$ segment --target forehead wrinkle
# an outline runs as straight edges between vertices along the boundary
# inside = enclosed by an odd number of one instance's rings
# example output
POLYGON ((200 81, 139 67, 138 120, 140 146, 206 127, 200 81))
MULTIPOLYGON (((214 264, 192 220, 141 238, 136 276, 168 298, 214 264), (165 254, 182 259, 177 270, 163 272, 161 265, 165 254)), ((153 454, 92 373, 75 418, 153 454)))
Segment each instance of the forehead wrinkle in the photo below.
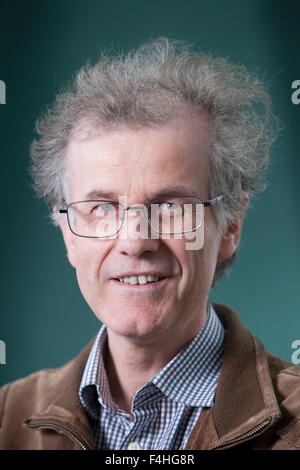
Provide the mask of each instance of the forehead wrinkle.
MULTIPOLYGON (((162 187, 159 190, 153 191, 148 192, 149 196, 148 199, 154 199, 165 196, 194 196, 196 197, 200 195, 193 189, 188 188, 184 186, 176 185, 172 185, 168 186, 162 187)), ((98 197, 117 199, 121 194, 115 191, 111 191, 103 189, 98 187, 92 190, 84 196, 88 198, 98 197)), ((128 189, 127 187, 127 191, 130 195, 132 183, 128 189)), ((146 189, 149 191, 149 188, 146 189)))
MULTIPOLYGON (((191 191, 195 186, 200 190, 202 186, 198 181, 204 183, 207 178, 205 166, 201 164, 196 166, 195 159, 196 153, 199 160, 205 159, 207 152, 207 139, 199 139, 199 129, 188 139, 180 138, 185 129, 186 123, 185 125, 162 129, 166 133, 152 134, 152 130, 133 133, 129 130, 124 133, 110 133, 97 141, 93 139, 80 143, 74 140, 69 151, 70 168, 78 189, 84 189, 85 194, 97 187, 98 182, 100 189, 118 189, 134 198, 148 196, 149 200, 156 189, 155 194, 159 192, 163 181, 165 186, 182 180, 191 191), (160 139, 155 139, 157 134, 160 139), (146 137, 141 140, 140 136, 146 137)), ((188 131, 193 130, 192 122, 187 127, 188 131)))

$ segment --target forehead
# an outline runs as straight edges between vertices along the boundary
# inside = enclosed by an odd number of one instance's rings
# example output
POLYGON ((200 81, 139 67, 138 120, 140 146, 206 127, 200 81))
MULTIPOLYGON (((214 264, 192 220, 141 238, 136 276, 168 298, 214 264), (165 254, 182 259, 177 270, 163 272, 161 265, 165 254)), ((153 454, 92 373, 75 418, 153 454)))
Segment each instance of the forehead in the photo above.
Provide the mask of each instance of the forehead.
POLYGON ((121 195, 153 198, 164 188, 175 187, 180 188, 187 193, 199 193, 207 190, 208 161, 210 146, 210 126, 205 116, 189 116, 189 119, 179 118, 159 127, 124 128, 110 132, 94 134, 92 138, 82 138, 76 135, 70 143, 67 158, 67 164, 68 178, 71 189, 72 199, 85 198, 92 193, 111 192, 121 195))

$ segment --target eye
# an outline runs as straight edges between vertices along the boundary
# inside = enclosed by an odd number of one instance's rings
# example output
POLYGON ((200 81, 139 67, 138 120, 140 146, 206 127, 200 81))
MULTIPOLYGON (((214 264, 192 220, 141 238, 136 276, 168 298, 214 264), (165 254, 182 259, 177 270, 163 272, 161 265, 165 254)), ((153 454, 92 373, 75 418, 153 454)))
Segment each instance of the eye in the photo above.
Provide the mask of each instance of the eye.
POLYGON ((101 217, 113 214, 117 213, 116 212, 116 208, 114 204, 112 203, 102 203, 93 207, 92 211, 93 215, 98 216, 96 217, 101 217))
POLYGON ((165 212, 163 211, 170 212, 174 212, 179 210, 181 205, 174 202, 166 201, 160 204, 160 211, 165 212))

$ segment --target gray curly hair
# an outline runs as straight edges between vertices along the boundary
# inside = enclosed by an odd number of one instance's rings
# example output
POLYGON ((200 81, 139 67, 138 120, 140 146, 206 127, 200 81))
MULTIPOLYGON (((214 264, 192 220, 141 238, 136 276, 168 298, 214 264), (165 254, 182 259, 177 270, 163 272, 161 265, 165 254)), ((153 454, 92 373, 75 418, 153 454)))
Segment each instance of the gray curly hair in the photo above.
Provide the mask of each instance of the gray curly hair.
MULTIPOLYGON (((83 128, 93 131, 100 129, 108 131, 117 129, 123 126, 152 126, 166 123, 176 116, 180 108, 185 105, 197 112, 208 115, 214 129, 209 171, 210 197, 222 194, 227 195, 223 201, 212 208, 218 223, 224 231, 243 209, 243 196, 245 192, 249 197, 265 188, 264 176, 268 164, 270 147, 276 136, 276 125, 270 109, 270 98, 260 81, 242 66, 229 63, 226 59, 196 53, 184 42, 160 38, 149 42, 126 54, 121 53, 112 55, 103 53, 95 65, 88 64, 78 72, 73 83, 58 94, 52 107, 46 110, 36 124, 37 135, 31 146, 31 170, 37 195, 44 198, 51 207, 60 207, 68 202, 68 184, 65 158, 69 144, 78 129, 83 128)), ((231 258, 217 263, 213 282, 213 286, 226 273, 236 257, 236 252, 231 258)))

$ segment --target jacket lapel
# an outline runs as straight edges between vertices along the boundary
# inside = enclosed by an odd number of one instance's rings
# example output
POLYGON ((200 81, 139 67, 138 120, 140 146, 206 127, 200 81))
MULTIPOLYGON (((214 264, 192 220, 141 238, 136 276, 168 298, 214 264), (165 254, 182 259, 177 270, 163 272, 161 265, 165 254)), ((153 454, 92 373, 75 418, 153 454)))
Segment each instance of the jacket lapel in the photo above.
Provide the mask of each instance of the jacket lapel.
POLYGON ((230 446, 255 436, 262 432, 280 417, 280 410, 275 396, 264 349, 259 340, 252 335, 243 325, 238 316, 232 309, 220 304, 214 304, 215 310, 225 329, 225 349, 220 377, 215 396, 215 402, 213 408, 205 410, 201 415, 187 443, 187 449, 206 449, 218 446, 230 446))
POLYGON ((56 389, 58 392, 54 400, 50 400, 48 404, 42 411, 31 416, 25 421, 25 425, 32 428, 37 427, 43 428, 47 427, 59 430, 67 436, 73 435, 77 437, 79 441, 83 442, 85 447, 92 449, 94 447, 93 438, 87 415, 85 410, 81 403, 78 393, 83 372, 90 350, 95 340, 95 336, 78 356, 56 371, 53 377, 54 381, 51 388, 56 389))

